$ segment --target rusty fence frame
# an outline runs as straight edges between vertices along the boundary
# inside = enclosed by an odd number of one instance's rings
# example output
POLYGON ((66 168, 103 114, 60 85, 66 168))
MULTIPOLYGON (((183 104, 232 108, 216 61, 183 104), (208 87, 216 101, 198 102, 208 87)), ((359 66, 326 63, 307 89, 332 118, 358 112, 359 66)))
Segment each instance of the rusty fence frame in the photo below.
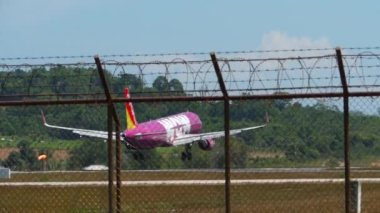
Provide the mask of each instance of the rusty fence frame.
POLYGON ((345 213, 351 212, 350 199, 351 194, 350 189, 351 172, 350 169, 350 154, 349 131, 349 101, 350 97, 359 97, 380 96, 380 92, 349 92, 345 73, 342 52, 338 46, 335 50, 337 62, 341 80, 342 92, 334 93, 293 94, 254 95, 241 95, 237 96, 229 95, 224 83, 223 77, 220 69, 217 57, 215 53, 210 53, 210 57, 216 74, 221 91, 223 95, 210 97, 203 96, 195 97, 189 97, 185 96, 179 97, 145 97, 123 98, 113 98, 108 85, 102 63, 99 56, 93 56, 103 88, 106 99, 99 99, 77 100, 73 99, 57 100, 29 100, 7 101, 0 101, 0 106, 20 106, 43 105, 85 104, 106 104, 108 107, 108 151, 108 212, 122 212, 121 201, 121 174, 121 158, 120 121, 116 112, 115 103, 132 102, 171 102, 194 101, 224 101, 224 114, 225 148, 225 212, 230 213, 231 209, 230 191, 231 185, 230 164, 231 158, 229 136, 230 125, 229 102, 235 100, 293 99, 294 98, 333 98, 331 97, 343 98, 344 153, 344 170, 345 176, 344 180, 345 186, 345 213), (116 139, 115 148, 112 142, 115 136, 116 139), (116 188, 113 180, 116 175, 116 188), (116 200, 115 197, 114 187, 116 192, 116 200), (116 134, 112 133, 114 129, 116 134), (115 159, 115 165, 112 163, 115 159))

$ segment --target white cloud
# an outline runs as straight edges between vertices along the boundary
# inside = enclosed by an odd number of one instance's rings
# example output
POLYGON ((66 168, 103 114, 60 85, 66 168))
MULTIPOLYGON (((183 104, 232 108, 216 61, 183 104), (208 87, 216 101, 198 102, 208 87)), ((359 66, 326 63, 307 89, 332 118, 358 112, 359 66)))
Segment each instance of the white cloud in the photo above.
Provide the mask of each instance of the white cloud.
POLYGON ((276 31, 272 31, 263 35, 261 44, 260 49, 263 50, 280 50, 303 49, 318 49, 331 48, 331 45, 327 38, 322 38, 314 39, 307 37, 293 37, 289 36, 285 33, 276 31))

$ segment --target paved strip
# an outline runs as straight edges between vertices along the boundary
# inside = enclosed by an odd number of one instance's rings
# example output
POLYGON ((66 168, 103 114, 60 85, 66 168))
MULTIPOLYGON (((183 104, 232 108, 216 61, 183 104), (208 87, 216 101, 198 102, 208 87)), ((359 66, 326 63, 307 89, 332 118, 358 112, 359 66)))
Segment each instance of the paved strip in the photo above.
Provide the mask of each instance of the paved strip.
MULTIPOLYGON (((166 186, 175 185, 179 186, 194 185, 221 185, 225 184, 225 180, 148 180, 146 181, 122 181, 122 185, 127 186, 166 186)), ((259 184, 282 184, 323 183, 344 183, 344 179, 332 178, 327 178, 325 179, 251 179, 231 180, 231 184, 236 185, 259 184)), ((56 186, 107 186, 109 181, 84 181, 82 182, 0 182, 0 186, 41 186, 43 187, 56 186)), ((352 181, 356 181, 364 183, 380 183, 380 178, 360 178, 358 179, 351 179, 352 181)))
MULTIPOLYGON (((338 169, 316 168, 251 168, 247 169, 231 169, 231 173, 316 173, 344 173, 344 169, 338 169)), ((166 172, 175 173, 181 173, 185 172, 194 173, 225 173, 225 169, 165 169, 161 170, 122 170, 122 172, 131 173, 168 173, 166 172)), ((97 173, 106 172, 109 170, 105 170, 83 171, 85 170, 77 171, 60 171, 10 171, 14 174, 28 174, 32 173, 37 174, 60 173, 97 173)), ((358 168, 351 168, 351 172, 357 172, 364 173, 362 172, 371 173, 380 173, 380 170, 374 170, 358 168)))

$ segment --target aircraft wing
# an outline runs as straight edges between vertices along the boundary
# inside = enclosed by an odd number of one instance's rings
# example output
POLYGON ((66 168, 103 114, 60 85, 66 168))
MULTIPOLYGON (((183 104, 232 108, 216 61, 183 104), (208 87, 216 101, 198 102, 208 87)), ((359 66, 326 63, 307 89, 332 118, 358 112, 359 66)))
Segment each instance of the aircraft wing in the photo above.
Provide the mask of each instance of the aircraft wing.
MULTIPOLYGON (((108 139, 108 132, 106 131, 92 130, 75 128, 60 126, 51 125, 47 123, 44 115, 42 111, 41 112, 44 126, 51 128, 66 130, 71 131, 76 134, 80 134, 78 135, 83 136, 94 137, 104 139, 108 139)), ((115 134, 113 131, 113 139, 115 139, 115 134)))
MULTIPOLYGON (((181 136, 177 137, 173 142, 173 146, 183 145, 197 141, 201 140, 212 139, 220 138, 225 136, 225 131, 215 131, 217 132, 213 132, 194 134, 188 134, 181 136)), ((261 128, 266 126, 268 124, 264 124, 262 125, 249 127, 237 129, 230 130, 230 135, 234 135, 238 134, 242 132, 256 129, 261 128)))

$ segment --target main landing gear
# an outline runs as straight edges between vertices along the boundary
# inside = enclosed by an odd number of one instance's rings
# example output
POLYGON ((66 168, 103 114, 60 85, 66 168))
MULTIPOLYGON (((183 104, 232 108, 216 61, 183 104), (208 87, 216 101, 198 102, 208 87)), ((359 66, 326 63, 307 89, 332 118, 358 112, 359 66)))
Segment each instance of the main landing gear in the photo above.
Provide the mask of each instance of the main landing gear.
POLYGON ((189 160, 189 161, 192 159, 192 155, 191 150, 192 144, 186 144, 185 147, 185 151, 182 152, 181 157, 182 161, 184 161, 189 160))
POLYGON ((140 152, 136 150, 132 151, 132 153, 134 160, 139 161, 143 161, 145 159, 144 155, 140 152))

